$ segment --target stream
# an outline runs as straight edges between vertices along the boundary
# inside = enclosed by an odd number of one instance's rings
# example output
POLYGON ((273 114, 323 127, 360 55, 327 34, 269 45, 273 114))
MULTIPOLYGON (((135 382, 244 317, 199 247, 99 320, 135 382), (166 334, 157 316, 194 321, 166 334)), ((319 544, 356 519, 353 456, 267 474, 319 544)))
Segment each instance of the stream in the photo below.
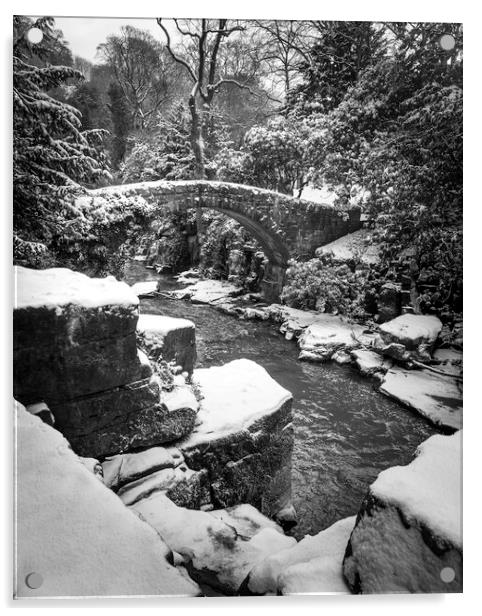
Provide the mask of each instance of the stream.
MULTIPOLYGON (((295 438, 292 472, 293 503, 298 514, 298 524, 291 533, 300 540, 306 533, 315 534, 340 519, 356 513, 369 485, 384 468, 406 464, 412 459, 416 446, 437 431, 428 421, 377 392, 376 382, 360 375, 353 367, 340 366, 335 363, 315 364, 298 361, 298 348, 295 343, 286 341, 272 322, 244 321, 221 313, 211 306, 192 304, 183 300, 174 300, 159 297, 141 300, 140 309, 143 313, 160 314, 192 320, 196 324, 197 368, 223 364, 242 357, 250 359, 262 365, 274 379, 293 394, 293 418, 295 438)), ((159 275, 138 262, 131 262, 124 278, 129 283, 161 279, 161 289, 168 291, 181 286, 172 277, 159 275)))

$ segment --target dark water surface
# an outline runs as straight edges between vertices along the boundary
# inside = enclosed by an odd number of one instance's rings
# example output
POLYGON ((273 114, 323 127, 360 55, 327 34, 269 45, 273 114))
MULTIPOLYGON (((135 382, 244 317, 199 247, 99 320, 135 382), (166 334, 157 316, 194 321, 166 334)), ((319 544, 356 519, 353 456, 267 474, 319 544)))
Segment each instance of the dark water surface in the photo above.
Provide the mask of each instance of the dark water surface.
MULTIPOLYGON (((313 364, 297 361, 298 349, 296 343, 286 341, 277 331, 276 325, 264 322, 245 321, 223 314, 208 306, 190 304, 188 301, 157 298, 141 300, 141 312, 166 315, 190 319, 195 322, 198 357, 197 368, 218 365, 243 357, 256 361, 266 369, 272 377, 293 394, 293 410, 295 439, 292 476, 293 502, 300 518, 294 533, 297 538, 318 532, 339 519, 356 513, 367 488, 380 471, 391 466, 409 463, 418 444, 436 432, 434 428, 424 419, 376 392, 374 381, 360 376, 355 369, 333 363, 313 364)), ((135 261, 128 269, 125 280, 130 283, 162 278, 162 287, 167 290, 180 286, 170 277, 158 275, 135 261)))

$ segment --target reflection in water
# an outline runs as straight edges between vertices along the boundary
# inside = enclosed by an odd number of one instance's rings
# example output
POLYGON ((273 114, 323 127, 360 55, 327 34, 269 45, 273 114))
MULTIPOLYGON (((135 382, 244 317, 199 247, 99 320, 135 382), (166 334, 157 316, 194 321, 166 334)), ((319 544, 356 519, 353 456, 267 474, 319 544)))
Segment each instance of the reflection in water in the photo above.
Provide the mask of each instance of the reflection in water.
MULTIPOLYGON (((427 421, 376 392, 374 382, 361 376, 352 368, 331 363, 323 364, 304 363, 297 360, 298 351, 295 343, 286 341, 271 323, 245 321, 223 314, 208 306, 196 305, 183 301, 157 297, 141 301, 141 312, 187 318, 195 322, 198 356, 197 367, 207 367, 221 364, 243 357, 258 362, 283 386, 292 392, 294 399, 293 405, 295 440, 293 459, 293 502, 299 515, 299 523, 293 533, 299 538, 307 533, 314 534, 341 518, 356 513, 367 488, 380 471, 388 467, 409 462, 417 446, 436 431, 427 421)), ((143 280, 160 278, 156 273, 134 262, 125 279, 130 283, 143 280)), ((175 288, 178 284, 170 277, 162 277, 163 289, 175 288)))

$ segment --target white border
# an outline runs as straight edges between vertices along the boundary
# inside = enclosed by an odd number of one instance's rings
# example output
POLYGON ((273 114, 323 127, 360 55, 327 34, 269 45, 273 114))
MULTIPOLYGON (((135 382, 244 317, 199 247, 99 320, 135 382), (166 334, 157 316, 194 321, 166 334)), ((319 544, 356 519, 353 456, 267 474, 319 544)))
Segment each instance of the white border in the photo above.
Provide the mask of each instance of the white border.
POLYGON ((293 0, 280 4, 263 3, 258 0, 245 0, 237 5, 228 2, 183 0, 174 3, 118 1, 111 4, 94 0, 67 4, 65 0, 25 1, 5 0, 2 6, 2 73, 4 79, 0 97, 3 122, 0 173, 3 196, 0 207, 2 219, 2 323, 4 328, 1 379, 1 390, 4 394, 2 435, 3 439, 3 501, 2 516, 4 532, 1 566, 2 596, 6 607, 23 610, 31 608, 50 610, 54 607, 102 610, 142 608, 176 610, 193 609, 204 614, 220 609, 245 615, 247 609, 255 608, 287 614, 294 609, 317 613, 324 609, 337 614, 355 614, 359 615, 385 613, 406 615, 407 611, 453 615, 457 609, 463 609, 464 614, 475 613, 482 602, 477 594, 480 576, 482 504, 475 499, 481 492, 479 442, 481 435, 482 400, 476 384, 481 380, 480 363, 481 262, 482 205, 480 179, 482 137, 480 129, 482 111, 480 82, 482 78, 482 17, 477 9, 477 0, 404 0, 400 3, 378 0, 343 0, 336 2, 293 0), (465 277, 466 298, 465 309, 465 358, 464 517, 465 552, 464 595, 371 596, 363 597, 312 596, 291 598, 168 599, 87 600, 83 601, 51 600, 32 602, 11 602, 12 557, 12 496, 11 345, 11 313, 12 287, 10 278, 11 246, 11 19, 13 14, 39 14, 40 9, 46 15, 68 16, 151 17, 155 16, 257 18, 280 18, 291 19, 312 18, 358 20, 439 21, 464 23, 464 96, 464 127, 465 277))

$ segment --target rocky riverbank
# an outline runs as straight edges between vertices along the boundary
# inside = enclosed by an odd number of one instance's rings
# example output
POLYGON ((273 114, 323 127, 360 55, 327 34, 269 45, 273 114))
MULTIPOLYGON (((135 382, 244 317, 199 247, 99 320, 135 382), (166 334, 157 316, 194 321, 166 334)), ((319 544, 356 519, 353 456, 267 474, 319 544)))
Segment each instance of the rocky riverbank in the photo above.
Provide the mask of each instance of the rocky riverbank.
MULTIPOLYGON (((442 324, 436 316, 404 314, 377 326, 368 328, 339 316, 311 311, 302 311, 279 304, 266 305, 258 294, 244 294, 242 289, 224 281, 214 280, 198 280, 194 269, 177 276, 178 283, 188 285, 171 293, 172 298, 189 300, 194 303, 207 304, 227 314, 246 320, 268 320, 278 324, 280 333, 288 340, 296 341, 300 349, 299 359, 303 361, 319 362, 332 361, 353 366, 363 375, 374 378, 380 383, 379 391, 425 417, 444 430, 451 431, 462 428, 462 391, 463 359, 461 346, 452 347, 441 340, 442 324)), ((148 287, 140 287, 141 295, 156 292, 155 282, 150 282, 148 287)))
MULTIPOLYGON (((427 440, 412 465, 383 472, 370 490, 356 520, 351 517, 299 542, 283 533, 296 521, 290 504, 292 431, 291 395, 254 362, 242 359, 217 367, 195 369, 195 325, 189 321, 156 315, 139 315, 138 300, 130 287, 111 278, 97 280, 63 269, 38 271, 16 268, 17 299, 14 317, 14 393, 17 400, 17 563, 16 594, 20 596, 259 594, 293 594, 311 592, 389 592, 396 583, 383 573, 385 557, 380 542, 401 550, 416 546, 398 588, 406 592, 456 590, 461 588, 461 539, 456 476, 460 469, 460 435, 427 440), (452 579, 435 580, 438 564, 455 572, 452 579), (393 522, 392 510, 406 517, 406 535, 393 522), (45 582, 35 588, 28 584, 29 574, 40 572, 45 582), (428 555, 434 560, 428 576, 418 576, 428 555), (389 511, 381 524, 370 503, 376 498, 377 510, 389 511), (37 363, 24 365, 30 349, 37 363), (412 476, 424 479, 420 485, 411 482, 412 476), (445 483, 448 465, 453 479, 445 483)), ((352 344, 338 321, 310 321, 312 314, 283 313, 284 307, 270 307, 288 338, 305 339, 305 350, 324 360, 342 352, 349 356, 364 349, 352 344)), ((411 353, 419 353, 435 342, 433 321, 411 353)), ((383 345, 393 345, 394 323, 388 333, 383 345)), ((369 335, 355 329, 355 340, 369 335)))

